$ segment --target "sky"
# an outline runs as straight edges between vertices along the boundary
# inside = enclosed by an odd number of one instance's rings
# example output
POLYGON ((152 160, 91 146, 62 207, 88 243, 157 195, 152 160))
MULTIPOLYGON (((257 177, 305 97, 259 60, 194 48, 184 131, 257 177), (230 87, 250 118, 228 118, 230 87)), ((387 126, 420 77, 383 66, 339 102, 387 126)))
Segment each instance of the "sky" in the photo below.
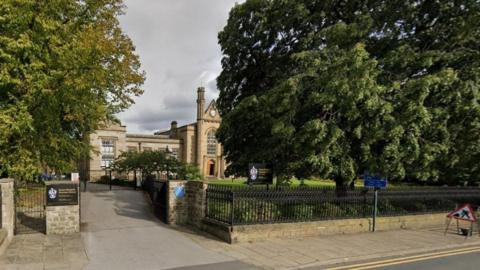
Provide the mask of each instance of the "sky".
POLYGON ((136 103, 118 116, 129 133, 152 133, 158 130, 165 130, 169 129, 171 121, 176 120, 180 125, 196 122, 196 89, 200 86, 204 86, 206 90, 206 104, 218 97, 218 91, 216 85, 216 78, 221 71, 221 52, 217 37, 218 33, 226 24, 229 11, 240 0, 125 0, 126 7, 125 14, 119 18, 121 26, 134 43, 142 64, 142 68, 146 73, 146 80, 143 87, 145 91, 142 96, 135 98, 136 103))

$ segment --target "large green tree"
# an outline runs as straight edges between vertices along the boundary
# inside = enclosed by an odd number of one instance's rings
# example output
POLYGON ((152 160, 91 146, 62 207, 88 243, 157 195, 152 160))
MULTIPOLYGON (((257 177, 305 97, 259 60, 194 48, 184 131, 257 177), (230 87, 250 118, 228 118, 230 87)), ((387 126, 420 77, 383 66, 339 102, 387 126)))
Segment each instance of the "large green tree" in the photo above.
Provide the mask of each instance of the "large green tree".
POLYGON ((480 109, 479 105, 480 37, 480 3, 476 1, 393 1, 248 0, 231 10, 227 25, 219 35, 219 40, 224 56, 222 60, 223 69, 217 81, 220 92, 218 104, 223 120, 217 136, 224 146, 231 173, 243 174, 248 162, 272 162, 279 174, 288 177, 292 175, 303 177, 312 174, 336 179, 339 184, 346 184, 366 170, 398 179, 445 181, 478 180, 480 157, 480 109))
POLYGON ((1 0, 0 5, 0 168, 12 176, 30 178, 41 169, 49 168, 61 171, 72 168, 76 161, 84 157, 90 151, 88 135, 98 127, 99 123, 113 119, 114 114, 123 110, 133 103, 132 97, 143 93, 140 87, 144 80, 144 74, 140 69, 139 57, 134 53, 134 45, 121 29, 117 18, 122 12, 123 5, 121 0, 51 0, 47 1, 27 0, 1 0))

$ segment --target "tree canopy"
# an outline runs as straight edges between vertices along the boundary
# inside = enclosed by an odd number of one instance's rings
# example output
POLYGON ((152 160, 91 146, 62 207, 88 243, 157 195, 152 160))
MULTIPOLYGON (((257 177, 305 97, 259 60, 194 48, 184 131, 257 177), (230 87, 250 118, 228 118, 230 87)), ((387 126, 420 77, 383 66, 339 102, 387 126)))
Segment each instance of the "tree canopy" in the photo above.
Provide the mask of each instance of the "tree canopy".
POLYGON ((86 157, 90 150, 88 135, 96 129, 101 122, 114 119, 114 114, 128 108, 133 102, 132 97, 142 94, 141 86, 144 80, 144 74, 140 69, 139 57, 134 53, 134 45, 127 35, 121 29, 117 18, 122 12, 123 5, 121 0, 57 0, 47 1, 25 0, 3 0, 0 4, 0 169, 12 176, 31 178, 32 174, 46 168, 62 171, 72 168, 76 160, 86 157))
POLYGON ((141 172, 145 177, 154 173, 161 173, 167 175, 176 175, 178 179, 189 180, 198 180, 202 179, 200 172, 196 166, 179 161, 174 157, 168 155, 162 151, 145 151, 143 152, 124 152, 116 159, 112 167, 115 171, 128 173, 131 172, 141 172))
POLYGON ((230 173, 244 174, 248 162, 270 162, 280 176, 304 177, 313 175, 335 179, 340 184, 348 183, 365 171, 386 175, 393 179, 411 179, 427 181, 445 181, 478 180, 480 169, 480 72, 480 3, 476 1, 366 1, 249 0, 232 8, 226 27, 219 34, 219 40, 224 56, 222 60, 223 69, 217 81, 220 92, 218 106, 222 116, 222 124, 217 135, 224 148, 230 173))

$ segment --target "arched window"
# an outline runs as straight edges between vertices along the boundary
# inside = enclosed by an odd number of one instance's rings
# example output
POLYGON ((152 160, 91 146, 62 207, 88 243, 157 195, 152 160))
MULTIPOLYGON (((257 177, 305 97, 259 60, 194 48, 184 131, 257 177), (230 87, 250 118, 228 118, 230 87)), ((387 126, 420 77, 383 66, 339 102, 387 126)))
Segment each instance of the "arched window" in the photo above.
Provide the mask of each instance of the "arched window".
POLYGON ((217 141, 215 135, 215 129, 214 131, 213 129, 209 131, 207 135, 207 154, 210 155, 215 155, 216 153, 217 145, 217 141))

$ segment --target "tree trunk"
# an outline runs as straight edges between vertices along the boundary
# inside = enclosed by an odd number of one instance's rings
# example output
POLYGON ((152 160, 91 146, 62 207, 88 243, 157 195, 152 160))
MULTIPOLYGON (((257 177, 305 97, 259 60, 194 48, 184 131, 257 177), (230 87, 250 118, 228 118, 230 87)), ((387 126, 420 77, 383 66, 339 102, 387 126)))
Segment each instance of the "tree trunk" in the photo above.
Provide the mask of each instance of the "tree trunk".
POLYGON ((350 189, 350 190, 354 190, 355 188, 355 179, 353 180, 351 180, 349 185, 350 189))
POLYGON ((347 195, 347 191, 349 187, 350 184, 351 186, 351 181, 348 180, 339 176, 335 176, 334 179, 334 180, 336 184, 336 193, 337 197, 344 197, 347 195))

